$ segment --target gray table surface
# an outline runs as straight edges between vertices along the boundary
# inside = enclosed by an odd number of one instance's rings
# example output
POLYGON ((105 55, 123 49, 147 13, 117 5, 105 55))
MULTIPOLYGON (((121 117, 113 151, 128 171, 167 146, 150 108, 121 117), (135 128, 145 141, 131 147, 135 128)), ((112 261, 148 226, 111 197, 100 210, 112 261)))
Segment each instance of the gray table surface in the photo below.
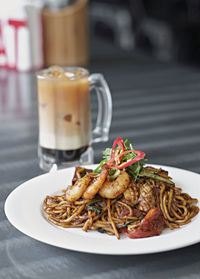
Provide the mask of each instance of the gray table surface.
MULTIPOLYGON (((38 166, 37 153, 37 140, 38 134, 36 86, 34 73, 17 73, 0 70, 0 279, 50 278, 82 278, 86 279, 113 278, 151 278, 200 278, 200 244, 168 252, 136 256, 111 256, 95 255, 70 251, 50 246, 39 242, 23 234, 14 228, 8 221, 4 213, 4 203, 9 193, 23 182, 42 173, 38 166)), ((95 162, 98 162, 101 156, 101 151, 107 145, 111 145, 115 137, 120 136, 130 139, 137 148, 146 152, 150 163, 169 165, 186 169, 200 173, 200 70, 190 67, 162 63, 141 54, 125 53, 101 42, 93 42, 92 47, 92 56, 89 68, 93 72, 100 72, 104 74, 112 90, 113 106, 113 118, 109 142, 94 145, 95 153, 95 162)), ((93 113, 96 107, 96 102, 92 99, 93 113)))

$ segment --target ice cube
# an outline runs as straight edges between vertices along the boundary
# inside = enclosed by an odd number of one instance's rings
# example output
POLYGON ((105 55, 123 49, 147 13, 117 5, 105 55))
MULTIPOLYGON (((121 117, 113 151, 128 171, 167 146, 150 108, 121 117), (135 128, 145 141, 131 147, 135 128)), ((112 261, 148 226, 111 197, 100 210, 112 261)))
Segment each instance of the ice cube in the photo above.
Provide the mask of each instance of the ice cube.
POLYGON ((59 78, 65 78, 65 73, 63 68, 58 66, 52 66, 47 69, 46 70, 44 73, 44 74, 46 77, 59 78))
POLYGON ((77 78, 81 78, 81 77, 83 74, 81 70, 77 69, 78 70, 69 70, 65 72, 66 77, 71 80, 76 80, 77 78))
POLYGON ((67 71, 66 70, 65 75, 68 79, 73 79, 75 77, 75 73, 71 71, 67 71))

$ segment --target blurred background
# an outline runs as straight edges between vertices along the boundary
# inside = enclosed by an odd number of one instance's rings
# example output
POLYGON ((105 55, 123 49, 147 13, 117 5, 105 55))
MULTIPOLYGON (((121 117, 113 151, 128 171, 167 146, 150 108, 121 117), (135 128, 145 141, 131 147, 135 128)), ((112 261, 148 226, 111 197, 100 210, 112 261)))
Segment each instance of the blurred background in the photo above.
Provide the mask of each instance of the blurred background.
POLYGON ((0 13, 0 66, 23 71, 41 68, 41 67, 54 64, 70 64, 87 65, 91 58, 91 42, 97 38, 121 49, 125 52, 130 52, 141 51, 162 61, 174 61, 184 63, 190 63, 199 64, 200 50, 200 19, 199 15, 200 11, 200 1, 196 0, 170 0, 164 2, 160 0, 89 0, 18 0, 13 3, 9 0, 3 6, 0 13))
POLYGON ((112 0, 108 1, 104 0, 94 0, 90 2, 90 11, 92 35, 102 37, 126 51, 134 51, 138 50, 146 52, 151 56, 154 56, 163 61, 176 61, 186 63, 199 63, 200 48, 199 45, 200 42, 199 37, 200 19, 199 15, 200 9, 200 1, 196 0, 171 0, 167 1, 157 0, 112 0))
MULTIPOLYGON (((0 102, 1 140, 2 146, 8 146, 1 154, 2 162, 7 161, 12 162, 15 155, 24 165, 24 160, 30 161, 31 166, 38 166, 37 157, 37 141, 38 133, 37 110, 37 93, 35 72, 50 65, 75 65, 87 67, 92 72, 99 72, 104 75, 111 89, 113 101, 113 115, 109 143, 99 143, 94 145, 95 153, 95 163, 100 160, 102 151, 106 145, 110 146, 116 137, 121 136, 128 138, 140 149, 147 153, 154 163, 165 164, 186 168, 199 172, 200 158, 199 146, 200 142, 200 74, 199 70, 200 60, 200 0, 170 0, 166 1, 158 0, 62 0, 13 0, 1 1, 4 8, 0 10, 0 102), (185 157, 183 150, 191 150, 185 157), (17 138, 11 138, 14 132, 17 138), (17 149, 12 145, 16 143, 17 149)), ((92 95, 93 124, 96 119, 97 104, 96 99, 92 95)), ((32 168, 36 171, 32 175, 38 174, 39 169, 32 168)))

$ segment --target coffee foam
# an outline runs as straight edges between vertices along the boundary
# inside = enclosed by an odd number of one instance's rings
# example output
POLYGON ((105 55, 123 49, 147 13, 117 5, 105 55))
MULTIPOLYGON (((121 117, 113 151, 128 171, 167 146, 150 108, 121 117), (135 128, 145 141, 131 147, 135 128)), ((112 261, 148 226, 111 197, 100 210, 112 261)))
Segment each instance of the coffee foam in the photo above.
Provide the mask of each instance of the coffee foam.
POLYGON ((68 69, 66 72, 62 67, 56 66, 52 66, 47 69, 43 70, 41 74, 40 73, 39 78, 59 79, 61 79, 74 80, 79 79, 89 74, 88 73, 84 68, 80 68, 75 70, 72 68, 68 68, 68 69))

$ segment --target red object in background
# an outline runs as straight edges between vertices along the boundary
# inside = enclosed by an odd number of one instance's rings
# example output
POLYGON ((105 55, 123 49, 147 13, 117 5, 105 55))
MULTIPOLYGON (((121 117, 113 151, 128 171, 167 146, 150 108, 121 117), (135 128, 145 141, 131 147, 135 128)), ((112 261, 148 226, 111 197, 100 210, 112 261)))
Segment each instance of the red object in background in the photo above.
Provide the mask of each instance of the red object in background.
POLYGON ((1 20, 0 19, 0 57, 4 57, 2 58, 5 59, 5 66, 7 66, 7 55, 5 46, 3 40, 2 24, 1 20))
POLYGON ((11 27, 12 25, 14 29, 14 40, 15 56, 15 63, 12 69, 17 70, 18 60, 18 32, 20 28, 25 27, 27 26, 27 22, 24 20, 16 20, 10 19, 9 18, 8 23, 11 27))
POLYGON ((13 7, 9 9, 5 10, 5 13, 0 13, 0 67, 14 70, 19 71, 23 71, 38 70, 42 68, 44 64, 43 49, 43 35, 42 20, 41 11, 43 3, 38 1, 31 3, 27 0, 27 1, 17 3, 13 3, 13 7))

